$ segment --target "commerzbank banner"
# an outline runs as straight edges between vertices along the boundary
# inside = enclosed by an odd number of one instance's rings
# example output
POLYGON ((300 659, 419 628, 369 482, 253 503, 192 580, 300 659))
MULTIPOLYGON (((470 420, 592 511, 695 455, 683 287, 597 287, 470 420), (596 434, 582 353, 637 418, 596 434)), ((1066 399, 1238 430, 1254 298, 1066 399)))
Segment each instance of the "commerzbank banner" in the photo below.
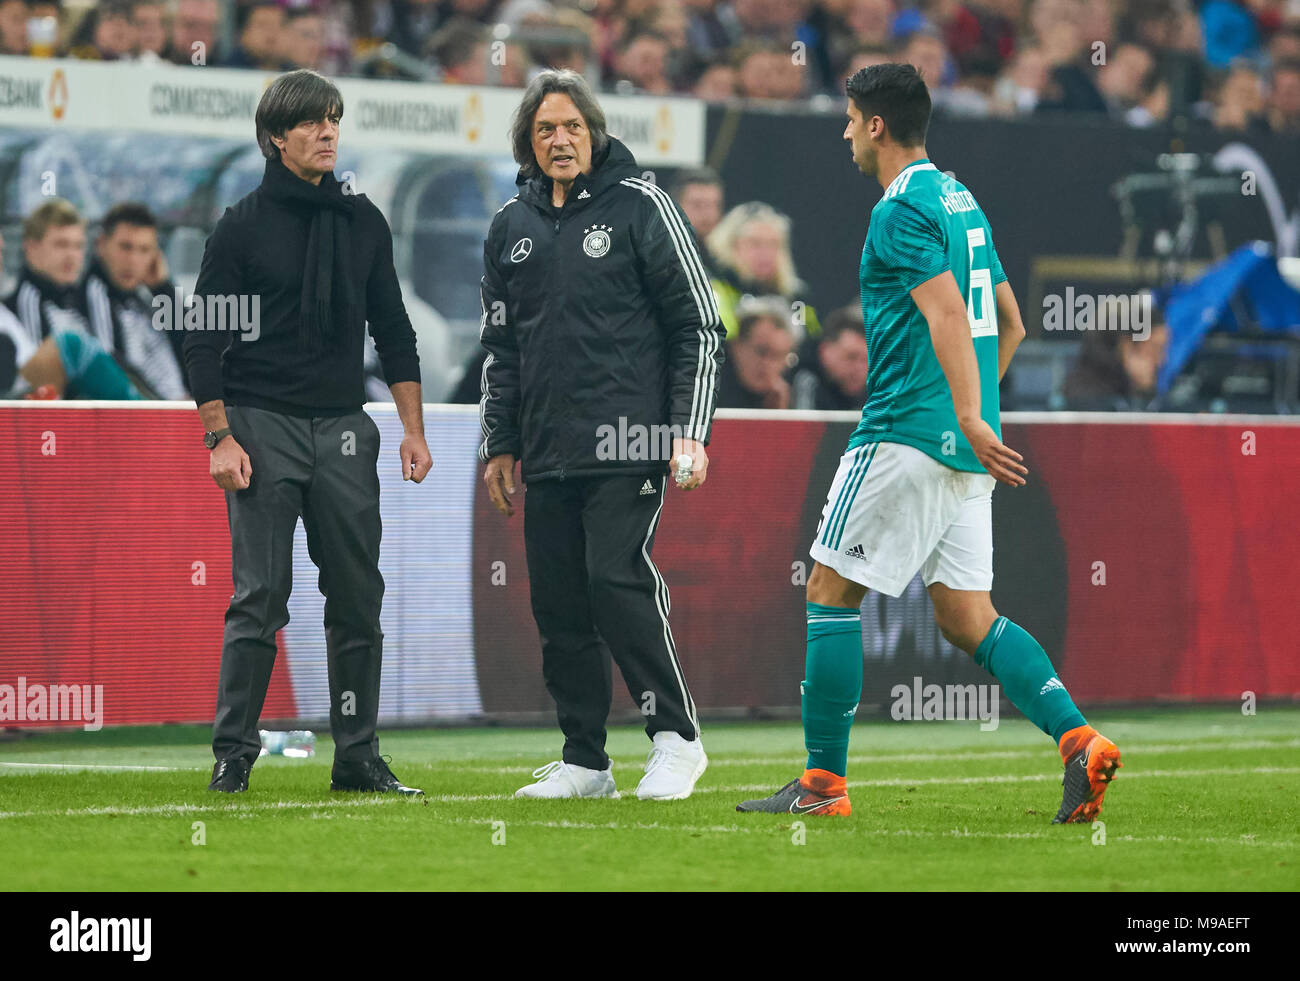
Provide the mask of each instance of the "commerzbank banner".
MULTIPOLYGON (((244 70, 0 57, 0 124, 27 127, 178 133, 252 139, 256 105, 274 74, 244 70)), ((344 78, 335 80, 345 100, 345 136, 375 146, 438 153, 510 155, 509 121, 522 90, 344 78)), ((696 100, 673 98, 604 96, 600 99, 612 134, 625 142, 639 162, 649 165, 695 166, 704 160, 704 106, 696 100)))

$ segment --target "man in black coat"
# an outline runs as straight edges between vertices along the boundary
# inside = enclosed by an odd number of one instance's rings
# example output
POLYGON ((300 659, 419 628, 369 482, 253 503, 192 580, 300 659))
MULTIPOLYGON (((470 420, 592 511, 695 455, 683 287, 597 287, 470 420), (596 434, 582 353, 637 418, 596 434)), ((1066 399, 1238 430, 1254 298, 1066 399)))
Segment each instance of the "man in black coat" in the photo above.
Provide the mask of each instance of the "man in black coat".
POLYGON ((644 716, 653 747, 636 794, 643 799, 687 798, 707 765, 697 719, 668 622, 669 590, 650 558, 671 464, 678 486, 691 490, 703 483, 725 331, 690 226, 668 194, 646 180, 626 146, 606 133, 604 115, 583 78, 572 71, 546 71, 533 78, 517 110, 512 135, 521 191, 496 214, 485 242, 481 339, 489 354, 482 371, 482 458, 490 498, 501 513, 511 515, 516 460, 526 481, 525 536, 532 606, 542 642, 543 672, 565 739, 562 759, 536 771, 537 782, 517 791, 523 797, 600 797, 617 795, 604 741, 611 699, 611 652, 644 716))
POLYGON ((432 465, 423 430, 417 349, 393 264, 391 231, 377 207, 333 178, 343 99, 332 83, 307 69, 278 77, 263 95, 256 113, 257 140, 267 161, 261 186, 226 211, 207 243, 192 304, 183 314, 187 331, 184 350, 191 389, 203 422, 212 478, 225 491, 232 542, 234 592, 226 617, 213 745, 216 761, 210 790, 242 792, 261 747, 257 727, 276 653, 275 633, 288 621, 294 532, 301 515, 324 596, 334 760, 330 789, 421 793, 399 783, 378 753, 377 724, 382 640, 380 612, 384 583, 378 567, 380 532, 377 426, 364 411, 363 346, 367 321, 404 428, 400 450, 403 478, 421 482, 432 465))

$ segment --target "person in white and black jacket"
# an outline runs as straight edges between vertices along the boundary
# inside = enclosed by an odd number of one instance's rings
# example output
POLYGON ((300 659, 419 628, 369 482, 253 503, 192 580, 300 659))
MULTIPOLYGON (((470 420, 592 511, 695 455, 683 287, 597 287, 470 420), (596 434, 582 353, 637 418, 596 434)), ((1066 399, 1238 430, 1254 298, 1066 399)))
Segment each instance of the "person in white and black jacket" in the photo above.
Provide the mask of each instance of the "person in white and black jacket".
POLYGON ((541 635, 544 674, 565 738, 563 758, 539 770, 519 797, 599 797, 617 792, 604 745, 611 698, 610 653, 616 659, 654 743, 637 796, 656 799, 687 798, 706 765, 697 718, 668 624, 669 592, 650 555, 664 499, 670 462, 691 458, 678 483, 688 491, 703 484, 725 334, 691 228, 669 195, 646 179, 626 146, 606 133, 604 115, 583 78, 572 71, 543 71, 529 83, 515 117, 512 133, 520 190, 494 217, 485 243, 481 340, 488 353, 482 372, 482 459, 489 493, 498 511, 511 515, 516 460, 527 484, 524 529, 534 615, 541 635))
POLYGON ((167 274, 167 262, 158 246, 157 221, 145 204, 124 202, 110 208, 103 217, 92 260, 80 287, 91 333, 107 351, 119 353, 154 397, 173 401, 188 397, 180 365, 182 332, 166 332, 154 329, 152 300, 156 295, 171 300, 176 288, 167 274))

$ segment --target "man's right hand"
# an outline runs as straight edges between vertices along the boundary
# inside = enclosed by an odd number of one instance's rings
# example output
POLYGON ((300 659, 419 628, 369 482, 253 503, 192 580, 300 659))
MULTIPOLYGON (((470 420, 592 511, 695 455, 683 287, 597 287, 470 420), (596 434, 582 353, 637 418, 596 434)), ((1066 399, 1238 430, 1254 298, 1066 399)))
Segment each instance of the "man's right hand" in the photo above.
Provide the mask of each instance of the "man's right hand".
POLYGON ((989 424, 980 418, 961 428, 976 456, 987 472, 1000 482, 1016 487, 1025 485, 1028 469, 1024 466, 1021 454, 1004 445, 989 424))
POLYGON ((486 464, 484 478, 491 501, 497 510, 508 517, 512 516, 514 512, 510 498, 515 493, 514 474, 516 460, 514 455, 506 453, 492 457, 486 464))
POLYGON ((210 453, 210 474, 218 486, 225 491, 237 491, 249 488, 252 472, 251 461, 232 434, 222 439, 210 453))

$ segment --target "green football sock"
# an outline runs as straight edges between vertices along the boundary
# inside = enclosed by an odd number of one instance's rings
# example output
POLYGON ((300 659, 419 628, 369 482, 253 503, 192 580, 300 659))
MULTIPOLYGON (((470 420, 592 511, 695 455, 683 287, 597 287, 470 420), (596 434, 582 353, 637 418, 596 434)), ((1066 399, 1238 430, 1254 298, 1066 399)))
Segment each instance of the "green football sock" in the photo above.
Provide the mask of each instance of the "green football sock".
POLYGON ((1005 617, 998 617, 975 653, 974 661, 996 677, 1010 701, 1032 722, 1059 743, 1064 733, 1075 727, 1086 725, 1086 721, 1075 705, 1040 644, 1025 630, 1005 617))
POLYGON ((807 603, 807 642, 805 679, 801 684, 802 714, 809 769, 822 769, 841 776, 846 774, 849 738, 855 710, 860 698, 863 676, 863 657, 860 610, 807 603))

